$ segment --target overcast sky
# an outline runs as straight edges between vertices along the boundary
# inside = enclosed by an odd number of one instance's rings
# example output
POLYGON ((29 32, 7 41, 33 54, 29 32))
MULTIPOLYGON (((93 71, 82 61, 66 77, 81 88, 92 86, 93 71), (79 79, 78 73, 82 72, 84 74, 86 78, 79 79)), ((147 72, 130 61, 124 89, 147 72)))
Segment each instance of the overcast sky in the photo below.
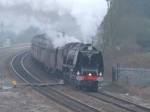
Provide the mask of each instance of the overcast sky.
POLYGON ((81 31, 82 38, 81 40, 86 42, 87 41, 88 41, 90 37, 95 35, 98 27, 101 23, 105 16, 107 12, 107 5, 105 0, 0 0, 0 22, 4 24, 5 27, 7 27, 7 30, 12 30, 16 33, 18 33, 23 30, 31 26, 39 27, 42 31, 50 31, 50 29, 56 30, 54 29, 57 28, 57 25, 62 27, 62 29, 72 29, 74 25, 75 27, 75 32, 79 33, 81 31), (58 17, 55 22, 55 17, 57 17, 59 16, 59 20, 58 17), (76 32, 77 26, 79 31, 77 31, 76 32), (54 12, 58 12, 55 15, 54 12), (55 23, 56 24, 51 24, 51 23, 55 23), (62 20, 60 19, 62 16, 62 20))

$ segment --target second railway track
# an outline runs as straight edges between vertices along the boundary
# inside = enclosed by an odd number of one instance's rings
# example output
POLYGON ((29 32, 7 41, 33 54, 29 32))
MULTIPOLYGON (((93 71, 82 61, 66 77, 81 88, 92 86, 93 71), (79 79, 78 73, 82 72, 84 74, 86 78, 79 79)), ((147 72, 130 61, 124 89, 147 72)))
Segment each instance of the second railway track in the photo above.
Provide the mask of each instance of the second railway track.
POLYGON ((41 82, 40 80, 34 77, 34 76, 24 69, 23 62, 23 58, 25 57, 26 53, 25 51, 24 53, 22 53, 14 57, 11 62, 11 66, 15 74, 25 82, 33 87, 33 88, 44 95, 48 98, 49 98, 62 105, 68 108, 73 111, 78 112, 101 112, 101 111, 97 109, 86 104, 82 103, 79 101, 60 92, 59 92, 53 88, 48 86, 44 87, 36 87, 31 85, 38 84, 42 83, 41 82))
POLYGON ((130 112, 150 112, 150 108, 149 108, 136 104, 123 99, 113 96, 104 92, 100 92, 98 93, 88 93, 88 95, 96 98, 105 102, 112 104, 116 106, 124 109, 129 111, 130 112))

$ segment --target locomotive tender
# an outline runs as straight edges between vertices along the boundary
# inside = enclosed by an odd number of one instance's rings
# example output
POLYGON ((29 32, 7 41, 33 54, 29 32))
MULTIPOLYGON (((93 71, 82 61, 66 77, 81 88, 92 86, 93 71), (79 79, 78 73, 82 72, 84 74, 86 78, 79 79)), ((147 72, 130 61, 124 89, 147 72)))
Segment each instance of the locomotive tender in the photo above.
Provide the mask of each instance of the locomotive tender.
POLYGON ((73 85, 78 88, 84 88, 88 90, 97 91, 98 89, 98 85, 103 79, 104 68, 103 65, 103 60, 102 53, 90 44, 76 43, 69 43, 59 48, 54 48, 50 40, 50 39, 47 38, 45 34, 41 34, 43 35, 38 35, 33 38, 32 41, 31 51, 32 57, 36 59, 39 62, 45 67, 51 71, 58 71, 56 72, 61 74, 64 79, 73 85))

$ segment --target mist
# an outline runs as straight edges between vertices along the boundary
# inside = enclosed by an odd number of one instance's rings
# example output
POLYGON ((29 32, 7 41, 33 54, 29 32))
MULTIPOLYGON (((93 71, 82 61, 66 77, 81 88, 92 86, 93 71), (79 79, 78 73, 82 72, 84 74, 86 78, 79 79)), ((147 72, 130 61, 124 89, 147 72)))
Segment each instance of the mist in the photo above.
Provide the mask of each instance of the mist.
MULTIPOLYGON (((107 12, 107 4, 105 0, 0 0, 0 23, 3 28, 4 31, 10 31, 18 35, 25 30, 31 27, 34 27, 38 29, 38 33, 45 33, 50 34, 54 32, 64 32, 68 35, 65 38, 65 42, 78 41, 84 42, 85 43, 89 43, 96 34, 97 33, 97 29, 100 25, 104 18, 107 12)), ((53 43, 59 45, 58 40, 57 42, 58 39, 63 40, 61 39, 56 37, 52 37, 53 43)))

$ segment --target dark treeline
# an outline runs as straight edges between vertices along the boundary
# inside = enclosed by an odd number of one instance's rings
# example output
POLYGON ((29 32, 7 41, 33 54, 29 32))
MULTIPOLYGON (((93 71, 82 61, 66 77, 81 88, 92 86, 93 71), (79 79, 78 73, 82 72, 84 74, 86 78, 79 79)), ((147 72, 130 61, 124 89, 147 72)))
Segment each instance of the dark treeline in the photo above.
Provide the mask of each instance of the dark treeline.
POLYGON ((146 51, 150 51, 150 7, 150 0, 112 0, 111 6, 109 11, 103 23, 103 28, 104 30, 103 35, 105 44, 104 46, 105 50, 111 51, 126 52, 126 53, 129 52, 146 51))

